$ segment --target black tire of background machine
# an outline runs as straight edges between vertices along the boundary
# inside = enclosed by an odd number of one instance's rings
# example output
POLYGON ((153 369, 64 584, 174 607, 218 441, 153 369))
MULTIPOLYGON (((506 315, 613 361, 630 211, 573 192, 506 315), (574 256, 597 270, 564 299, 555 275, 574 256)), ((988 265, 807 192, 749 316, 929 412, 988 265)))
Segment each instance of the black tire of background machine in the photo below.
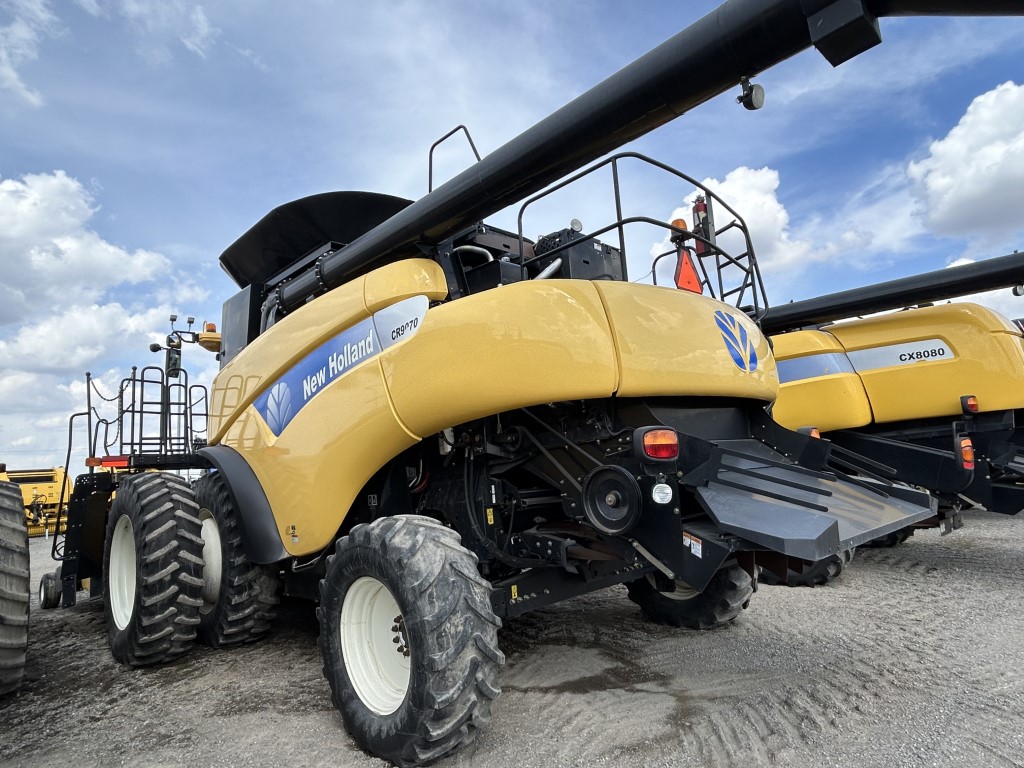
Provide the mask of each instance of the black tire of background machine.
POLYGON ((629 599, 640 606, 643 616, 657 623, 696 629, 708 629, 726 624, 734 620, 749 604, 750 599, 757 588, 757 582, 742 568, 735 564, 726 564, 716 572, 704 590, 689 597, 683 597, 693 591, 685 585, 677 584, 677 591, 672 593, 658 592, 650 578, 643 577, 627 584, 629 599))
POLYGON ((56 608, 60 605, 61 593, 60 566, 56 571, 45 572, 40 579, 39 590, 39 600, 41 608, 47 610, 56 608))
POLYGON ((890 533, 878 538, 872 540, 861 546, 875 548, 890 548, 900 545, 913 535, 914 528, 908 527, 890 533))
POLYGON ((24 673, 28 640, 30 599, 28 533, 21 489, 14 483, 1 482, 0 487, 0 695, 12 692, 20 687, 24 673))
POLYGON ((491 702, 500 694, 498 675, 505 656, 498 650, 497 633, 501 623, 490 607, 490 585, 478 573, 476 556, 461 546, 459 535, 431 518, 404 514, 358 525, 337 543, 335 553, 328 560, 318 613, 321 628, 320 645, 334 704, 340 710, 347 730, 363 749, 403 767, 429 763, 473 741, 478 729, 489 723, 491 702), (352 685, 343 650, 340 620, 348 593, 359 580, 368 577, 386 586, 401 613, 395 626, 402 626, 409 659, 410 675, 405 697, 390 714, 374 714, 352 685))
MULTIPOLYGON (((220 473, 215 472, 201 477, 193 485, 201 523, 209 519, 216 525, 220 546, 221 573, 218 586, 207 584, 204 588, 198 635, 200 641, 215 648, 258 640, 270 630, 280 598, 280 581, 274 568, 252 563, 243 550, 238 514, 229 491, 220 473), (209 592, 215 590, 215 599, 209 592)), ((204 570, 204 581, 211 575, 204 570)))
MULTIPOLYGON (((180 476, 164 472, 148 472, 121 479, 108 519, 104 550, 104 609, 111 652, 117 660, 132 666, 143 666, 163 663, 182 656, 191 648, 196 636, 202 599, 202 543, 197 505, 187 481, 180 476), (112 564, 116 572, 129 563, 112 562, 112 543, 116 528, 124 518, 131 524, 130 532, 122 535, 133 541, 136 572, 133 598, 129 614, 120 628, 115 621, 112 611, 112 564)), ((122 556, 114 552, 115 560, 122 556)))
POLYGON ((786 581, 781 580, 768 570, 762 570, 759 579, 761 584, 773 586, 785 585, 791 587, 813 587, 827 584, 839 577, 854 558, 855 549, 849 549, 815 562, 800 574, 792 570, 788 571, 786 581))

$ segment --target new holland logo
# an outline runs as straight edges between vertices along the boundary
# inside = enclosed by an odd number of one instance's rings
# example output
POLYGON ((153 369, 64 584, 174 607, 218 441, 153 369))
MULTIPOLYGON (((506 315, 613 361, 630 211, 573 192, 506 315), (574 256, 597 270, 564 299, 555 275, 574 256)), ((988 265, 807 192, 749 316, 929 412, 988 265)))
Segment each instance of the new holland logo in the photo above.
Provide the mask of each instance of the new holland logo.
POLYGON ((279 434, 293 417, 293 413, 291 393, 287 383, 282 381, 271 388, 266 405, 267 424, 275 434, 279 434))
POLYGON ((721 310, 715 312, 715 320, 721 331, 723 339, 733 361, 740 369, 746 372, 752 372, 757 369, 758 360, 754 343, 748 334, 746 329, 737 318, 721 310))

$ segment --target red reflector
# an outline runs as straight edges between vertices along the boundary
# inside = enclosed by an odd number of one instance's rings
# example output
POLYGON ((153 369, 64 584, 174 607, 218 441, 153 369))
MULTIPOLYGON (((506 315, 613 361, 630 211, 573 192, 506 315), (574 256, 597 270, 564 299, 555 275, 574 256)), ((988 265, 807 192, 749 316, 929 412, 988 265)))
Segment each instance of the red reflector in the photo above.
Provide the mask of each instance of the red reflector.
POLYGON ((654 429, 643 434, 643 451, 649 457, 655 459, 673 459, 679 455, 679 448, 678 435, 674 430, 666 429, 654 429))
POLYGON ((973 444, 970 438, 966 437, 960 439, 959 443, 962 466, 963 470, 974 470, 975 466, 975 456, 973 444))
POLYGON ((684 248, 680 248, 674 277, 677 288, 702 295, 703 287, 699 276, 688 251, 684 248))
POLYGON ((129 464, 129 456, 105 456, 100 460, 100 464, 102 467, 113 468, 128 468, 129 464))

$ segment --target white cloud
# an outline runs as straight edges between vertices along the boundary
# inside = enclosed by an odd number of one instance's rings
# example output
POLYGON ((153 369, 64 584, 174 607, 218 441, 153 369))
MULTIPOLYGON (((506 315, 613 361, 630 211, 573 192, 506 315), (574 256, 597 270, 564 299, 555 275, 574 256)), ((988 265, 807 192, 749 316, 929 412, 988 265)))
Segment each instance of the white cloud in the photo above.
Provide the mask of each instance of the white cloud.
MULTIPOLYGON (((796 238, 791 231, 789 213, 778 197, 780 178, 778 171, 767 167, 756 169, 741 167, 729 172, 723 180, 708 179, 703 182, 742 216, 749 230, 760 265, 766 271, 777 271, 805 263, 814 258, 812 243, 808 240, 796 238)), ((720 209, 716 212, 716 226, 720 228, 729 222, 729 215, 727 211, 720 209)))
MULTIPOLYGON (((51 11, 47 0, 11 0, 5 4, 10 22, 0 26, 0 91, 8 91, 20 100, 33 107, 41 107, 44 103, 43 95, 25 83, 18 71, 19 67, 37 59, 42 38, 57 34, 57 20, 51 11)), ((0 7, 0 14, 6 9, 0 7)))
POLYGON ((191 29, 185 34, 179 36, 186 48, 202 58, 206 58, 208 52, 214 44, 220 32, 218 28, 211 25, 202 7, 197 5, 190 12, 191 29))
POLYGON ((49 314, 34 322, 24 325, 8 338, 0 340, 0 369, 47 373, 51 372, 76 375, 92 365, 99 359, 123 348, 143 348, 151 340, 156 340, 153 330, 163 326, 170 311, 168 306, 153 307, 139 313, 134 313, 115 303, 111 304, 69 307, 59 314, 49 314))
MULTIPOLYGON (((109 242, 90 227, 99 209, 93 197, 79 181, 61 171, 45 174, 30 174, 18 179, 0 179, 0 270, 4 276, 0 291, 0 389, 3 417, 0 421, 0 459, 12 466, 48 465, 63 461, 68 416, 85 408, 84 371, 105 371, 96 384, 109 397, 133 365, 162 365, 163 357, 148 351, 149 342, 163 342, 170 313, 185 314, 195 303, 204 300, 209 289, 196 274, 176 274, 166 256, 148 249, 129 249, 109 242)), ((205 353, 198 353, 200 359, 187 361, 188 366, 207 365, 201 372, 207 384, 213 373, 205 353)), ((80 435, 72 465, 79 466, 86 442, 80 435)))
MULTIPOLYGON (((152 65, 160 67, 169 66, 174 58, 173 44, 179 43, 196 56, 205 59, 220 35, 220 29, 211 24, 203 6, 191 3, 186 0, 111 0, 106 7, 112 16, 118 16, 127 21, 136 36, 136 50, 139 56, 152 65)), ((91 7, 96 4, 88 0, 91 7)))
POLYGON ((171 265, 163 255, 142 249, 132 251, 107 242, 87 226, 97 210, 92 198, 81 183, 59 170, 51 174, 29 174, 20 179, 0 179, 0 262, 5 274, 4 289, 7 311, 0 310, 0 325, 22 316, 29 305, 41 310, 76 303, 98 302, 112 288, 125 284, 139 284, 168 273, 171 265))
POLYGON ((1024 209, 1024 85, 1007 82, 974 99, 957 125, 943 138, 932 143, 925 159, 909 164, 908 175, 915 182, 926 206, 927 221, 935 232, 948 235, 971 235, 1016 232, 1024 228, 1021 213, 1024 209))

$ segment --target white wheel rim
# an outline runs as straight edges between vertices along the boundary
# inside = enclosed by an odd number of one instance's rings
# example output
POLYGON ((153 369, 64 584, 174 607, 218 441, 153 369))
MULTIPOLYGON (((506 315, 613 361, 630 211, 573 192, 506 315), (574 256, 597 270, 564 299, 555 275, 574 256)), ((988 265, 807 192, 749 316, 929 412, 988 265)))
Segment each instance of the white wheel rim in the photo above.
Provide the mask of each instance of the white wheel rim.
POLYGON ((201 609, 203 613, 209 613, 218 602, 222 578, 222 557, 221 542, 218 525, 209 510, 204 509, 200 511, 201 525, 201 535, 203 542, 203 605, 201 609))
MULTIPOLYGON (((702 592, 680 581, 675 580, 675 591, 671 592, 658 592, 667 599, 678 601, 685 601, 693 599, 702 592)), ((646 577, 651 586, 657 589, 654 577, 650 574, 646 577)))
POLYGON ((113 620, 119 630, 125 630, 131 619, 134 609, 137 571, 135 542, 133 526, 128 516, 122 516, 116 523, 112 538, 108 578, 108 589, 113 620))
POLYGON ((392 594, 384 584, 371 577, 360 577, 350 587, 344 599, 340 619, 340 636, 343 656, 349 678, 356 693, 367 708, 379 715, 387 715, 396 711, 405 699, 411 677, 408 641, 400 609, 392 594))

